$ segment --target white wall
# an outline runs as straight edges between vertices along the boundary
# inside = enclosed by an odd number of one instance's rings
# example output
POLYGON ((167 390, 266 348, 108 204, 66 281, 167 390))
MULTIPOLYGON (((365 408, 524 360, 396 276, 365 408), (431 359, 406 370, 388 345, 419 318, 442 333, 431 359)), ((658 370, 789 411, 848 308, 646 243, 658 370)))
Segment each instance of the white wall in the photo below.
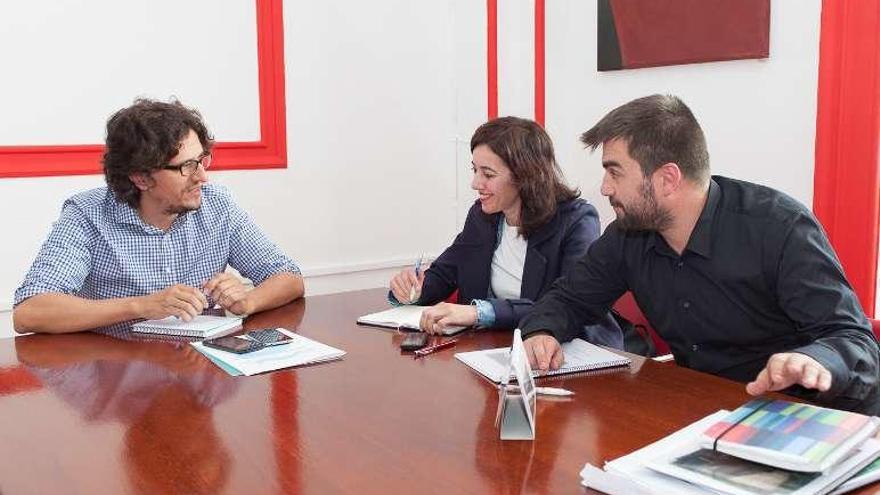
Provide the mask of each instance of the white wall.
MULTIPOLYGON (((456 225, 458 123, 457 99, 484 101, 477 106, 485 108, 484 83, 466 95, 456 84, 456 75, 475 64, 466 57, 454 58, 459 29, 478 41, 461 50, 486 43, 470 21, 486 14, 466 2, 415 3, 404 0, 386 0, 378 2, 285 2, 285 33, 289 166, 286 170, 214 172, 211 179, 227 185, 245 208, 313 279, 306 284, 310 294, 379 285, 387 280, 392 268, 409 263, 421 253, 436 254, 454 236, 456 225), (456 8, 469 13, 460 25, 453 22, 456 8), (337 273, 357 272, 342 278, 337 273)), ((0 179, 0 225, 5 232, 15 232, 15 241, 4 243, 0 271, 0 306, 7 305, 64 200, 73 192, 101 185, 101 176, 0 179)), ((183 49, 179 57, 169 57, 165 78, 144 90, 124 77, 118 85, 133 89, 116 108, 140 94, 173 93, 190 103, 198 92, 187 82, 174 91, 167 80, 205 80, 232 95, 210 99, 216 107, 205 115, 221 117, 222 99, 251 98, 246 84, 223 86, 225 78, 235 79, 247 63, 246 57, 230 53, 225 72, 203 67, 195 54, 183 49)), ((123 41, 103 47, 104 72, 129 72, 125 54, 131 50, 123 41)), ((0 79, 0 93, 8 99, 41 99, 43 88, 28 95, 27 83, 0 79)), ((67 128, 92 128, 90 136, 100 139, 108 110, 103 108, 72 124, 68 116, 67 128)), ((0 144, 28 144, 15 121, 7 116, 0 125, 0 144)), ((7 5, 0 21, 12 30, 15 18, 40 16, 34 9, 7 5)), ((18 57, 21 75, 52 63, 52 59, 30 60, 18 57)), ((256 122, 254 115, 232 108, 226 121, 256 122)), ((192 21, 163 26, 167 36, 177 36, 182 26, 199 25, 194 14, 192 21)), ((216 131, 220 141, 240 133, 216 131)), ((105 23, 103 17, 87 10, 85 14, 105 23)), ((246 44, 255 31, 243 29, 246 44)), ((40 131, 39 122, 27 122, 30 129, 40 131)), ((89 31, 86 16, 78 29, 89 31)), ((68 23, 77 11, 68 11, 65 16, 68 23)), ((81 84, 76 79, 56 84, 81 84)), ((482 60, 484 50, 472 54, 482 60)), ((223 39, 234 37, 221 30, 223 39)), ((477 74, 464 79, 486 78, 477 74)))
POLYGON ((602 174, 599 152, 588 154, 577 138, 611 109, 634 98, 655 93, 670 93, 680 96, 694 112, 707 137, 713 173, 766 184, 790 194, 808 206, 812 204, 819 29, 821 0, 774 0, 771 5, 770 59, 720 62, 598 73, 596 69, 596 8, 594 3, 577 0, 555 0, 547 2, 547 74, 546 125, 556 145, 558 156, 569 178, 579 184, 585 196, 598 206, 604 225, 613 218, 613 212, 598 192, 602 174))
MULTIPOLYGON (((577 138, 611 109, 632 99, 654 93, 668 93, 680 96, 691 108, 700 122, 707 137, 713 173, 761 183, 783 190, 810 207, 812 202, 819 29, 821 0, 773 0, 771 8, 770 57, 765 60, 742 60, 598 73, 596 69, 596 3, 582 0, 553 0, 546 3, 546 126, 556 146, 557 157, 570 182, 581 187, 584 197, 598 206, 604 226, 613 219, 613 212, 599 192, 602 174, 599 152, 592 154, 584 150, 577 138)), ((522 2, 499 2, 499 114, 533 117, 533 29, 531 21, 534 1, 522 2)))
MULTIPOLYGON (((289 166, 286 170, 213 172, 212 180, 227 185, 256 220, 306 270, 308 291, 312 294, 382 285, 393 271, 423 253, 437 254, 453 237, 474 196, 469 189, 469 135, 486 117, 486 2, 470 0, 415 2, 406 0, 342 1, 330 2, 287 1, 284 5, 289 166)), ((658 92, 677 93, 691 106, 707 133, 714 172, 773 185, 811 204, 820 0, 775 0, 772 5, 770 60, 752 60, 596 73, 596 3, 582 0, 547 1, 547 124, 566 174, 599 208, 606 223, 612 214, 597 189, 602 175, 598 157, 584 152, 576 138, 610 109, 637 96, 658 92)), ((172 93, 203 108, 219 139, 249 135, 256 124, 252 105, 225 105, 230 100, 252 100, 255 57, 248 21, 230 21, 243 2, 217 1, 227 14, 206 22, 231 23, 239 37, 227 29, 208 36, 205 46, 239 38, 208 67, 193 58, 192 48, 183 41, 177 57, 161 58, 168 76, 150 79, 107 76, 127 72, 132 48, 121 42, 100 44, 100 53, 88 55, 95 65, 76 79, 56 77, 57 88, 94 84, 92 77, 117 85, 105 102, 97 90, 78 100, 64 118, 83 121, 65 124, 88 137, 101 137, 106 114, 139 93, 165 97, 172 93)), ((101 176, 0 179, 0 228, 9 237, 0 250, 0 307, 7 305, 64 200, 71 193, 102 184, 101 176)), ((12 101, 43 101, 53 91, 27 75, 52 65, 52 51, 42 48, 38 57, 25 58, 33 43, 3 37, 51 4, 70 4, 58 1, 4 4, 0 13, 0 46, 17 46, 18 77, 0 77, 0 101, 5 115, 0 121, 0 144, 30 144, 25 137, 43 130, 40 121, 6 112, 12 101)), ((533 1, 499 2, 499 113, 533 117, 533 1)), ((105 13, 84 10, 65 13, 64 20, 88 33, 88 23, 118 11, 142 22, 158 22, 150 29, 176 34, 196 21, 164 25, 127 3, 100 1, 117 6, 105 13)), ((73 44, 72 38, 47 38, 47 43, 73 44)), ((175 54, 176 45, 152 45, 175 54)), ((56 110, 64 99, 51 99, 56 110)), ((43 123, 58 112, 41 116, 43 123)))

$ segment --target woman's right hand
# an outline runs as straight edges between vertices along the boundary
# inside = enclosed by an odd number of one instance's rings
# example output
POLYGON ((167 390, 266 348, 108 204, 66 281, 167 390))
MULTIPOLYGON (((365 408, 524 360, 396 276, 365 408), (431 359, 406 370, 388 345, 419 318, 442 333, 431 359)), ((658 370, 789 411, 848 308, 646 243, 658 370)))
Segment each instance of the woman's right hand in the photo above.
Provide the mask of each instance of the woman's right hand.
POLYGON ((420 296, 425 276, 422 270, 417 277, 414 268, 409 268, 401 271, 392 278, 390 284, 390 288, 393 294, 398 301, 404 304, 411 304, 418 300, 420 296))

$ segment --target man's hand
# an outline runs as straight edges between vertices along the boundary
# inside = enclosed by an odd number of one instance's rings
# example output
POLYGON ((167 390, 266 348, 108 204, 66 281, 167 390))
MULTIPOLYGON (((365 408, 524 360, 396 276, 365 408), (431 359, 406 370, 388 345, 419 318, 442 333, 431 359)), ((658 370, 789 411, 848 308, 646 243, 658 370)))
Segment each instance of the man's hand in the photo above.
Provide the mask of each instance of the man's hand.
POLYGON ((804 354, 796 353, 778 353, 770 357, 765 368, 759 373, 755 380, 746 385, 746 391, 752 395, 759 395, 766 392, 781 390, 797 384, 809 389, 816 389, 823 393, 831 388, 832 381, 832 375, 827 369, 814 359, 804 354))
POLYGON ((477 314, 476 307, 472 305, 464 305, 447 303, 443 302, 436 305, 423 311, 420 322, 420 326, 423 331, 430 334, 442 333, 444 329, 450 326, 472 326, 476 324, 477 318, 477 314))
POLYGON ((211 279, 203 284, 202 288, 204 292, 223 308, 235 314, 240 315, 249 314, 253 312, 253 305, 248 297, 248 292, 245 287, 240 278, 230 273, 224 272, 216 275, 211 279))
POLYGON ((524 341, 525 350, 532 368, 537 371, 544 372, 557 369, 561 366, 564 360, 563 352, 560 343, 552 335, 542 334, 537 334, 527 337, 524 341))
POLYGON ((207 300, 203 293, 196 288, 180 284, 178 284, 140 298, 140 308, 139 313, 142 318, 151 319, 161 319, 170 316, 176 316, 185 321, 189 321, 207 308, 207 300))

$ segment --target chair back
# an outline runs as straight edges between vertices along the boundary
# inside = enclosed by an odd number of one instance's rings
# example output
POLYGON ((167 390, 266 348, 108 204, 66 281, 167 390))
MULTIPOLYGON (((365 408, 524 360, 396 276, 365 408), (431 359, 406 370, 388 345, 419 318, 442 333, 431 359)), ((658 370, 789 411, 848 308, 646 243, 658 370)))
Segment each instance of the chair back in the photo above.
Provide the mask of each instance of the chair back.
POLYGON ((880 320, 876 319, 868 318, 875 336, 879 341, 880 339, 880 320))
POLYGON ((670 352, 669 347, 655 331, 650 324, 638 306, 631 292, 627 292, 614 304, 613 308, 622 316, 637 326, 642 326, 646 330, 654 344, 657 355, 666 354, 670 352))

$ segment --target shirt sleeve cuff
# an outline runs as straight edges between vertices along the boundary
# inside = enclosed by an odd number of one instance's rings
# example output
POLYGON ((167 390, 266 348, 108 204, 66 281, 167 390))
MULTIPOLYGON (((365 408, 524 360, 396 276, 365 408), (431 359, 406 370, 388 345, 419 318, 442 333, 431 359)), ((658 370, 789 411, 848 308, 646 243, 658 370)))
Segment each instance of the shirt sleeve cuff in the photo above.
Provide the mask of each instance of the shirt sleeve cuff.
POLYGON ((488 328, 494 325, 496 318, 494 308, 489 301, 478 299, 474 299, 471 304, 475 306, 477 311, 477 326, 483 328, 488 328))
POLYGON ((837 352, 823 345, 815 343, 791 350, 792 352, 803 354, 812 358, 818 362, 830 372, 832 376, 832 385, 830 390, 819 394, 823 397, 833 398, 839 395, 848 388, 851 376, 846 364, 837 352))

